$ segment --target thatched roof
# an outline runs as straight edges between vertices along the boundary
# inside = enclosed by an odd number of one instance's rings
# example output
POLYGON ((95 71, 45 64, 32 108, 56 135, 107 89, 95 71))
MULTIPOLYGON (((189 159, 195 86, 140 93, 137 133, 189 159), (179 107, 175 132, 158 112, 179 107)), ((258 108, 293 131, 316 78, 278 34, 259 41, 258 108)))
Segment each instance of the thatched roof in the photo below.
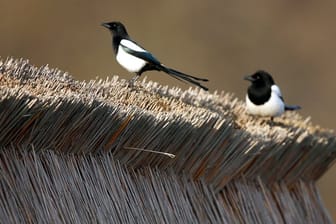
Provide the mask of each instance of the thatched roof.
POLYGON ((0 164, 2 176, 0 180, 0 218, 8 222, 73 222, 187 223, 327 223, 331 221, 320 199, 315 183, 334 162, 336 141, 334 133, 316 126, 296 113, 288 113, 274 122, 249 116, 245 112, 243 103, 230 93, 209 93, 202 90, 191 89, 184 91, 144 81, 130 89, 125 80, 119 80, 116 76, 109 80, 77 81, 67 74, 47 66, 36 68, 24 60, 8 59, 0 62, 0 164), (141 151, 141 149, 175 154, 175 158, 152 152, 141 151))

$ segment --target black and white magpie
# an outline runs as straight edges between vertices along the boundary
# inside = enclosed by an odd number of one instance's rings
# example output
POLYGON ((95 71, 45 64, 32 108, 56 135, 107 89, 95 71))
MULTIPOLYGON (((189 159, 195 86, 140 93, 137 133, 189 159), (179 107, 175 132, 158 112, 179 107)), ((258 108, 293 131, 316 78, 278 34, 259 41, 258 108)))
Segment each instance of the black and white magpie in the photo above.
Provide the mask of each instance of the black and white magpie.
POLYGON ((143 72, 153 70, 162 71, 181 81, 186 81, 191 83, 205 90, 208 90, 208 88, 202 85, 199 81, 208 81, 207 79, 195 77, 178 71, 174 69, 169 68, 164 65, 149 52, 132 40, 129 36, 125 27, 122 23, 118 22, 110 22, 106 23, 101 24, 112 32, 113 39, 112 43, 116 58, 117 62, 123 67, 130 72, 133 72, 137 75, 130 81, 134 82, 143 72))
POLYGON ((285 104, 279 87, 275 83, 271 75, 265 71, 260 70, 249 76, 247 76, 244 78, 252 83, 248 88, 246 98, 246 104, 247 112, 253 115, 265 116, 269 116, 273 120, 273 117, 279 116, 285 112, 283 111, 290 110, 297 110, 302 108, 299 106, 290 106, 285 104))

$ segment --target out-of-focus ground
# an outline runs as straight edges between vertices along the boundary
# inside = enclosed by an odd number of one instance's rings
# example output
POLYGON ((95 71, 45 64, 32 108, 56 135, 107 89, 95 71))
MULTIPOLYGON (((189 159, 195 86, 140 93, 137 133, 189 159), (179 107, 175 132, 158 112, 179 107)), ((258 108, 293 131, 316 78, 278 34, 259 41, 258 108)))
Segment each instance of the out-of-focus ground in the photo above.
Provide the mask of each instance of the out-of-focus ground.
MULTIPOLYGON (((93 1, 68 0, 52 1, 37 0, 25 1, 21 0, 11 1, 1 1, 0 34, 0 56, 4 59, 8 56, 28 58, 34 64, 38 66, 46 64, 67 71, 77 79, 92 79, 98 76, 104 78, 116 73, 126 79, 133 77, 116 63, 112 51, 110 34, 99 23, 115 20, 119 20, 126 24, 130 35, 165 64, 185 72, 198 76, 208 78, 210 90, 222 90, 234 93, 243 100, 248 83, 241 78, 259 69, 264 69, 272 73, 288 104, 300 104, 303 108, 300 113, 305 116, 311 116, 314 123, 332 129, 336 129, 336 105, 335 101, 336 73, 336 30, 335 26, 336 16, 336 1, 308 1, 304 0, 292 1, 273 1, 261 0, 250 2, 241 0, 231 1, 198 1, 192 0, 180 1, 176 0, 164 1, 93 1)), ((319 184, 324 201, 335 221, 336 219, 336 179, 336 167, 335 166, 320 180, 319 184)), ((164 84, 177 85, 188 89, 188 86, 169 77, 163 73, 149 72, 147 78, 164 84)))

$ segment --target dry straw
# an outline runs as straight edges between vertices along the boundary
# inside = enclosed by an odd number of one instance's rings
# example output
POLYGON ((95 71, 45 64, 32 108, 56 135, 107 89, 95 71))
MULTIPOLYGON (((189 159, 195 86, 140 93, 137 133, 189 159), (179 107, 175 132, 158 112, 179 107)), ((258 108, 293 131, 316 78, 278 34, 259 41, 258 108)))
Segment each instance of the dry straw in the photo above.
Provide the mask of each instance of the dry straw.
POLYGON ((310 120, 301 118, 297 113, 289 113, 271 123, 266 120, 246 115, 243 104, 232 95, 223 93, 211 93, 195 89, 184 91, 144 81, 131 89, 125 80, 120 80, 115 76, 111 79, 80 82, 73 79, 67 74, 47 66, 36 68, 24 60, 8 59, 0 62, 0 204, 0 216, 3 222, 60 223, 108 222, 113 223, 331 223, 330 219, 320 199, 315 183, 334 162, 336 139, 334 133, 311 124, 310 120))

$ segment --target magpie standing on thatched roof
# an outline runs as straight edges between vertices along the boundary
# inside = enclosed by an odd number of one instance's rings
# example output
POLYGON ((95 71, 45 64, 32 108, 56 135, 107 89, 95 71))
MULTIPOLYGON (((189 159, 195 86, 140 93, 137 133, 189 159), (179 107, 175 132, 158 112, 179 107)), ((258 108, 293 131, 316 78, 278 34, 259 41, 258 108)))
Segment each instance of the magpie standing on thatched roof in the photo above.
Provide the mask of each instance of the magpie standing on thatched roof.
POLYGON ((181 81, 186 81, 200 87, 205 90, 208 90, 208 88, 202 85, 199 81, 208 81, 207 79, 199 78, 186 74, 165 66, 149 52, 132 40, 129 36, 125 27, 122 23, 118 22, 109 22, 107 23, 103 23, 102 25, 111 31, 113 38, 113 48, 116 55, 116 59, 119 64, 123 67, 130 72, 133 72, 137 75, 131 80, 132 84, 143 72, 153 70, 162 71, 181 81))
POLYGON ((248 113, 253 114, 251 115, 268 116, 272 118, 274 117, 279 116, 287 110, 297 110, 301 108, 300 106, 291 106, 285 105, 280 89, 275 83, 271 75, 265 71, 260 70, 251 75, 244 78, 252 83, 251 84, 248 89, 246 97, 246 106, 248 113))

